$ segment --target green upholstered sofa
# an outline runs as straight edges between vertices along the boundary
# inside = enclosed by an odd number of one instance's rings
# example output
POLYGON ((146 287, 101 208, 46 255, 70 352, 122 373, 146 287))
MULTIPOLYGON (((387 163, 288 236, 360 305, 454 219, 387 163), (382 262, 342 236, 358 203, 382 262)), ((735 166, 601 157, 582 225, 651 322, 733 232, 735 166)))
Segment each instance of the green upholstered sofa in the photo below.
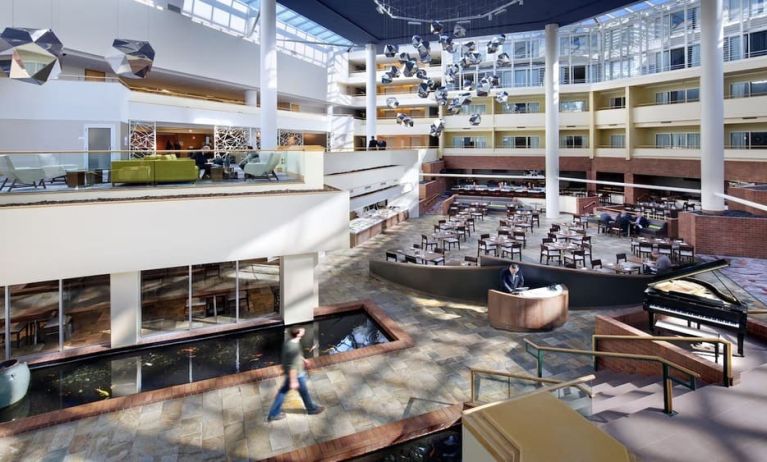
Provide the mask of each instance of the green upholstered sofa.
POLYGON ((112 161, 111 179, 113 184, 122 183, 164 183, 196 181, 199 176, 198 169, 193 159, 178 159, 149 156, 142 159, 112 161))

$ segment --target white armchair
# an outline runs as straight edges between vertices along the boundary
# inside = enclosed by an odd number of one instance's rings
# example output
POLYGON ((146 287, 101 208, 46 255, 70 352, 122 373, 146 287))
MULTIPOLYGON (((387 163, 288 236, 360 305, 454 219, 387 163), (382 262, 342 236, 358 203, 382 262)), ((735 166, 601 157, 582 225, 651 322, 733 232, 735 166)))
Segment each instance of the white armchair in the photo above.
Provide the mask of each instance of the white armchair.
POLYGON ((39 154, 36 155, 38 167, 43 169, 46 178, 52 182, 56 179, 65 177, 68 170, 75 170, 79 168, 79 166, 75 164, 58 164, 56 157, 52 154, 39 154))
POLYGON ((270 180, 272 177, 279 181, 279 179, 274 171, 279 164, 282 158, 282 154, 278 153, 273 153, 271 154, 261 154, 260 158, 263 162, 252 162, 246 164, 244 170, 245 174, 257 178, 266 178, 270 180))
POLYGON ((38 187, 39 186, 46 188, 44 181, 46 177, 44 170, 38 167, 15 167, 11 158, 6 155, 0 155, 0 170, 5 178, 3 182, 0 186, 0 191, 10 179, 11 183, 8 189, 9 193, 14 187, 18 187, 17 184, 21 185, 38 187))

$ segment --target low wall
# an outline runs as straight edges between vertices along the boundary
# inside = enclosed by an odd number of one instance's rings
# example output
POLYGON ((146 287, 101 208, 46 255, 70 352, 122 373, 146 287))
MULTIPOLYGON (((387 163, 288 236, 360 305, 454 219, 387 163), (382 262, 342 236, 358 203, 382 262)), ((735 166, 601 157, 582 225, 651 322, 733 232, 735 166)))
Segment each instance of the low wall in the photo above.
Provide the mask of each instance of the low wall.
MULTIPOLYGON (((601 339, 598 344, 598 351, 616 352, 656 356, 661 357, 700 374, 703 382, 721 385, 723 376, 722 355, 718 364, 705 359, 701 359, 684 349, 671 343, 662 341, 652 341, 615 340, 601 339)), ((648 316, 645 311, 636 311, 625 315, 613 317, 598 315, 595 320, 595 334, 614 335, 628 335, 640 337, 650 337, 649 333, 634 327, 629 324, 646 326, 648 316)), ((662 375, 661 365, 654 362, 624 359, 620 358, 598 358, 599 367, 623 373, 653 376, 662 375)), ((740 373, 734 372, 733 382, 738 383, 740 373)), ((674 374, 683 380, 686 376, 674 374)))
MULTIPOLYGON (((730 187, 727 192, 729 195, 760 204, 767 204, 767 187, 730 187)), ((729 210, 738 210, 748 212, 758 216, 767 216, 767 212, 732 201, 727 202, 729 210)))
POLYGON ((441 210, 440 210, 442 215, 448 215, 449 210, 450 206, 454 203, 457 197, 456 195, 453 195, 447 199, 443 202, 441 206, 441 210))
POLYGON ((696 253, 729 256, 737 256, 753 258, 767 258, 767 217, 731 217, 727 216, 682 212, 679 216, 679 237, 694 246, 696 253))
POLYGON ((576 198, 576 202, 577 214, 582 215, 588 214, 592 214, 597 206, 599 206, 599 196, 589 196, 587 197, 580 197, 576 198))

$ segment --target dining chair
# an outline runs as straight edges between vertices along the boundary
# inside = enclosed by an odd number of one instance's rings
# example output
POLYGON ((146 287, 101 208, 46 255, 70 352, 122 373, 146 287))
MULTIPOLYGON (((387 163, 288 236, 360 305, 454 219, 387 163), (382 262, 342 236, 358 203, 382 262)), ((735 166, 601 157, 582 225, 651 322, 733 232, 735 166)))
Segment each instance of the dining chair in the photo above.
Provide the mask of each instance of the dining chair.
POLYGON ((616 254, 616 264, 620 264, 622 262, 627 262, 627 260, 626 253, 620 253, 616 254))
POLYGON ((591 268, 593 269, 597 269, 597 268, 601 269, 603 268, 601 259, 594 259, 592 260, 591 261, 591 268))

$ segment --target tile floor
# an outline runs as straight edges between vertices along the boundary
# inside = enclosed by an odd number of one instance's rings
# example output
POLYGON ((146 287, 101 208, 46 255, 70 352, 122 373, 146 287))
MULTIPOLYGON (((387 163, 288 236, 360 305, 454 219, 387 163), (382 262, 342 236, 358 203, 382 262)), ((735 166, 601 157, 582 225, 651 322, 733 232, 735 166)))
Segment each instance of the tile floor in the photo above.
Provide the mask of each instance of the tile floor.
MULTIPOLYGON (((517 334, 493 329, 488 325, 484 306, 429 298, 368 277, 368 259, 384 259, 384 250, 419 243, 422 232, 428 234, 439 217, 432 215, 409 221, 353 249, 330 254, 320 261, 320 303, 327 304, 370 298, 415 339, 413 348, 327 367, 310 372, 310 389, 317 400, 328 409, 320 416, 306 416, 297 394, 291 393, 286 403, 287 419, 269 424, 265 423, 265 417, 280 380, 275 379, 233 387, 120 411, 22 434, 0 440, 0 460, 154 460, 173 461, 177 460, 258 459, 346 435, 452 404, 469 400, 469 367, 534 373, 534 359, 523 351, 521 339, 528 336, 537 343, 577 348, 589 348, 596 311, 574 311, 565 325, 553 332, 534 334, 517 334)), ((546 363, 547 373, 571 378, 590 372, 589 361, 574 358, 552 356, 546 363)), ((596 234, 594 239, 595 258, 612 259, 615 253, 628 250, 628 240, 596 234)), ((542 223, 535 231, 523 258, 537 261, 538 244, 548 228, 548 223, 542 223)), ((478 225, 477 233, 494 231, 499 216, 492 216, 478 225)), ((451 252, 451 258, 476 253, 476 237, 461 251, 451 252)))

